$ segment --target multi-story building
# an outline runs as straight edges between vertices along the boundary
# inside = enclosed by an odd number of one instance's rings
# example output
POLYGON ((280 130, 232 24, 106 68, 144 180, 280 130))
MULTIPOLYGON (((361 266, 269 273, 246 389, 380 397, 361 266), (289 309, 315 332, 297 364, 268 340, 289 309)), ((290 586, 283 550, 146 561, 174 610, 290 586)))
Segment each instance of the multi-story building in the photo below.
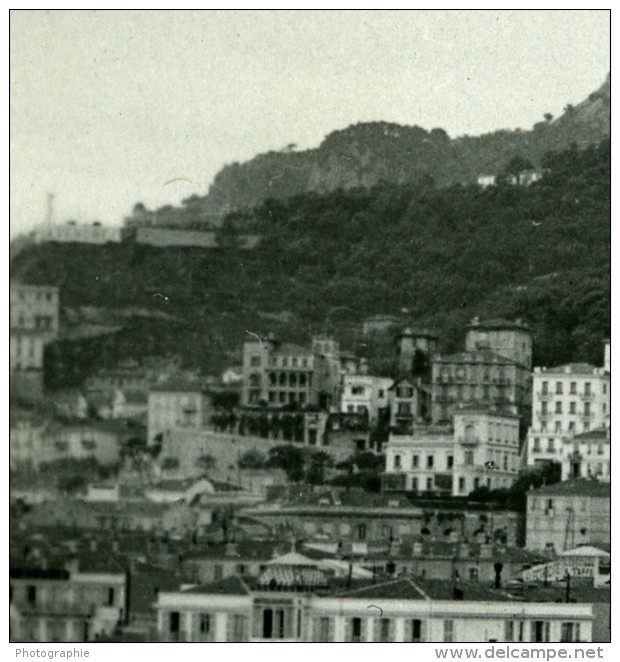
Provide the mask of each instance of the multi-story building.
POLYGON ((611 458, 610 428, 601 428, 587 432, 564 438, 562 456, 562 480, 581 478, 594 478, 600 481, 610 482, 611 458))
POLYGON ((71 562, 65 567, 54 568, 28 567, 10 567, 10 640, 16 642, 82 642, 93 641, 105 634, 111 634, 117 626, 123 623, 127 613, 126 574, 116 562, 85 561, 71 562))
POLYGON ((532 363, 532 335, 528 325, 521 320, 512 321, 501 319, 491 319, 482 321, 478 318, 474 318, 468 326, 465 343, 465 351, 472 352, 483 350, 488 350, 500 356, 509 359, 531 371, 532 363))
POLYGON ((289 343, 280 343, 272 338, 245 341, 243 355, 243 383, 241 401, 242 406, 281 406, 293 404, 301 406, 309 405, 327 407, 337 401, 340 384, 340 349, 338 343, 329 338, 314 337, 310 349, 289 343))
POLYGON ((564 445, 562 440, 571 438, 575 435, 602 427, 608 427, 610 419, 610 374, 603 369, 586 364, 576 363, 552 368, 535 368, 533 375, 532 400, 532 423, 527 440, 527 464, 531 466, 552 462, 561 463, 564 445))
POLYGON ((454 496, 465 496, 473 490, 484 486, 490 489, 508 488, 517 478, 519 467, 519 421, 515 415, 481 408, 463 408, 454 413, 454 426, 418 426, 412 434, 402 435, 392 434, 386 447, 386 466, 383 484, 384 490, 442 493, 454 496))
POLYGON ((12 392, 25 399, 37 399, 42 395, 43 387, 44 350, 46 345, 57 337, 59 328, 59 305, 58 288, 50 286, 36 286, 13 283, 10 287, 10 371, 12 392))
POLYGON ((59 328, 59 292, 57 287, 28 285, 13 283, 10 287, 10 330, 26 330, 40 332, 47 335, 50 341, 57 336, 59 328))
POLYGON ((351 413, 366 414, 371 425, 376 422, 379 410, 387 408, 389 404, 389 390, 394 381, 390 378, 377 377, 369 375, 345 374, 343 378, 342 391, 340 399, 340 409, 342 413, 351 413))
POLYGON ((172 430, 180 428, 193 429, 203 429, 209 426, 210 418, 213 413, 212 398, 203 385, 197 382, 177 381, 170 381, 166 383, 153 387, 149 390, 148 401, 148 443, 153 443, 172 430))
POLYGON ((540 549, 552 550, 556 553, 582 545, 602 546, 608 549, 611 543, 611 525, 610 508, 611 488, 609 482, 601 482, 591 479, 579 478, 541 487, 529 491, 527 497, 526 530, 526 547, 533 550, 540 549))
POLYGON ((504 592, 477 583, 401 578, 373 583, 355 582, 348 586, 321 571, 311 560, 297 555, 296 563, 267 564, 257 580, 233 577, 205 586, 198 586, 175 592, 160 592, 157 602, 159 636, 162 641, 281 642, 553 642, 592 641, 593 605, 588 603, 576 604, 519 601, 517 610, 513 598, 504 592))
POLYGON ((490 350, 479 350, 449 355, 439 355, 434 358, 432 373, 432 396, 431 415, 433 422, 448 422, 459 405, 489 406, 507 410, 514 414, 521 414, 529 408, 529 371, 524 367, 505 357, 499 355, 490 350))

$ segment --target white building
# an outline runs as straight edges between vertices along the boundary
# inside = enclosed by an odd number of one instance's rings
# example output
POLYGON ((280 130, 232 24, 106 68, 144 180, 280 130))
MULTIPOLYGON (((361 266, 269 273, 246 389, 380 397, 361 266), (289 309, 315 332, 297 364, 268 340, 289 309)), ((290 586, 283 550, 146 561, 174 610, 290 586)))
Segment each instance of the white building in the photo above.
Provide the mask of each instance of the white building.
POLYGON ((605 427, 600 429, 591 431, 563 439, 562 464, 562 480, 581 478, 594 478, 600 481, 610 482, 611 456, 610 429, 605 427))
POLYGON ((340 412, 345 413, 367 413, 371 425, 377 420, 378 411, 387 407, 389 403, 389 389, 393 382, 392 378, 387 378, 355 374, 350 375, 346 374, 343 377, 340 412))
POLYGON ((609 548, 611 544, 611 488, 609 482, 602 482, 582 478, 562 482, 530 490, 527 496, 526 527, 526 548, 533 550, 545 550, 559 552, 583 545, 601 546, 609 548))
POLYGON ((610 374, 603 369, 581 363, 576 363, 552 368, 535 368, 533 375, 532 398, 532 423, 527 440, 527 464, 531 466, 551 462, 561 463, 563 457, 564 439, 570 439, 575 435, 602 427, 608 427, 610 419, 610 374))
POLYGON ((427 426, 415 428, 413 434, 401 435, 392 434, 386 447, 386 471, 383 478, 383 486, 386 491, 436 492, 458 496, 466 496, 473 490, 483 487, 491 489, 509 488, 517 478, 519 467, 519 420, 515 415, 481 408, 464 408, 455 413, 453 426, 427 426))
POLYGON ((118 244, 121 240, 122 227, 118 226, 107 226, 97 221, 90 223, 78 223, 75 221, 70 221, 60 224, 49 224, 41 227, 35 231, 36 242, 43 242, 82 243, 102 245, 110 242, 118 244))
POLYGON ((197 429, 203 429, 209 425, 209 420, 212 413, 211 398, 201 384, 188 382, 170 382, 152 388, 148 395, 148 428, 147 435, 148 443, 153 443, 158 437, 178 428, 197 429))
POLYGON ((207 585, 174 592, 160 592, 157 600, 158 632, 161 641, 214 642, 511 642, 592 642, 593 604, 518 601, 504 591, 491 589, 481 584, 460 583, 456 588, 451 580, 426 581, 402 578, 376 583, 356 583, 348 588, 320 571, 309 559, 300 559, 295 566, 266 564, 261 576, 255 581, 232 577, 207 585), (376 610, 368 606, 381 605, 376 610))

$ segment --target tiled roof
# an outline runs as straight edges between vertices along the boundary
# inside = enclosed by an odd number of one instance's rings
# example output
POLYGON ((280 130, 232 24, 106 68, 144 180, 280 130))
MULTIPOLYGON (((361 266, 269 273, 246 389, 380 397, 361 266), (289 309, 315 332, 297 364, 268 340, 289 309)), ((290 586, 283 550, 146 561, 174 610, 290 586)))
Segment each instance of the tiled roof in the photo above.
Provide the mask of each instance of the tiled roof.
POLYGON ((344 597, 356 598, 373 600, 378 599, 428 600, 428 595, 409 579, 397 579, 391 581, 370 585, 366 585, 360 588, 350 589, 337 593, 337 595, 344 597))
POLYGON ((611 484, 587 479, 574 479, 572 480, 564 481, 549 485, 543 486, 530 492, 534 496, 572 496, 611 497, 611 484))

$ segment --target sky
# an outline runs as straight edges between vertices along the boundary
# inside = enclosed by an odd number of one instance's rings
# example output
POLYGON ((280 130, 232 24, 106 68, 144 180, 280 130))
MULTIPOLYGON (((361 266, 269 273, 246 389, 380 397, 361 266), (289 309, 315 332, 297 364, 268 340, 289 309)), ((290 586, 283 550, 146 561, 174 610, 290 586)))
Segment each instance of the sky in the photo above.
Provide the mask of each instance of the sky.
POLYGON ((447 130, 450 136, 475 135, 499 129, 530 128, 548 112, 557 117, 568 103, 577 104, 600 86, 610 69, 610 13, 606 10, 579 10, 293 11, 279 10, 177 11, 12 11, 10 14, 10 233, 12 237, 45 222, 48 193, 54 193, 54 223, 70 219, 120 224, 138 201, 150 208, 179 203, 192 194, 204 195, 217 172, 227 163, 247 160, 258 154, 294 143, 301 149, 316 147, 329 132, 360 122, 380 120, 447 130))

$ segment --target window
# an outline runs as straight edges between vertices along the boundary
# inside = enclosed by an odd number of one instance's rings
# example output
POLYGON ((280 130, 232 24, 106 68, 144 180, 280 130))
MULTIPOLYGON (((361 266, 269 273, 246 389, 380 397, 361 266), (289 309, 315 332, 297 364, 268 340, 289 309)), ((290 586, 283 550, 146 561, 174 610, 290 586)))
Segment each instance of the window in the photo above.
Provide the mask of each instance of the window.
POLYGON ((514 640, 514 622, 511 620, 507 620, 509 621, 505 621, 505 631, 504 638, 506 642, 510 642, 514 640))
POLYGON ((199 631, 201 634, 205 634, 209 633, 211 624, 210 619, 210 615, 202 612, 199 616, 199 631))
POLYGON ((107 602, 107 606, 114 606, 114 601, 115 593, 114 588, 109 588, 108 591, 107 602))
POLYGON ((358 526, 357 534, 358 532, 358 540, 362 541, 366 539, 366 525, 362 524, 358 526))
POLYGON ((385 395, 384 389, 379 389, 378 392, 378 398, 382 399, 386 396, 385 395))
POLYGON ((541 448, 540 443, 540 438, 536 437, 534 439, 533 448, 533 452, 540 452, 541 448))
POLYGON ((573 395, 577 393, 577 386, 576 382, 571 382, 570 385, 570 394, 573 395))
POLYGON ((470 567, 468 570, 469 579, 472 580, 477 581, 479 578, 479 571, 478 567, 470 567))
POLYGON ((233 617, 233 642, 241 642, 245 641, 246 637, 246 618, 244 615, 236 614, 233 617))
POLYGON ((466 484, 465 479, 466 478, 460 477, 459 476, 458 482, 458 486, 459 492, 463 492, 465 489, 466 484))
POLYGON ((584 392, 586 396, 590 395, 591 393, 591 384, 590 382, 586 382, 584 386, 584 392))
POLYGON ((550 638, 550 623, 546 621, 537 620, 532 623, 531 634, 531 641, 537 643, 545 642, 549 642, 550 638))
POLYGON ((571 401, 569 405, 569 413, 571 414, 575 414, 576 412, 576 402, 572 401, 571 401))
POLYGON ((27 596, 27 602, 31 605, 35 604, 36 602, 36 586, 29 585, 26 590, 27 596))
POLYGON ((546 415, 548 412, 548 403, 545 401, 541 403, 541 413, 542 415, 546 415))
POLYGON ((560 434, 562 428, 561 421, 556 421, 554 427, 555 434, 560 434))
POLYGON ((560 401, 556 401, 555 406, 555 413, 557 414, 561 414, 562 412, 562 402, 560 401))
POLYGON ((548 393, 548 383, 547 381, 543 381, 542 384, 542 395, 547 395, 548 393))
POLYGON ((329 642, 329 629, 330 621, 329 617, 320 617, 318 621, 318 642, 329 642))
POLYGON ((351 390, 352 395, 364 395, 365 389, 363 386, 353 386, 352 385, 351 390))
POLYGON ((607 392, 607 384, 604 383, 602 386, 602 390, 603 394, 606 394, 607 392))
POLYGON ((418 468, 419 464, 419 456, 417 455, 413 455, 412 458, 412 468, 418 468))
POLYGON ((427 468, 431 469, 432 468, 433 468, 434 461, 434 457, 432 455, 428 455, 430 456, 427 456, 427 468))
POLYGON ((447 468, 449 469, 453 468, 454 463, 454 459, 453 455, 448 455, 447 458, 447 468))
POLYGON ((169 632, 172 634, 178 634, 180 629, 180 614, 177 610, 169 613, 169 632))
POLYGON ((251 356, 250 360, 250 364, 252 367, 256 367, 261 365, 261 357, 256 355, 255 356, 251 356))
POLYGON ((561 635, 560 642, 579 642, 580 632, 580 624, 572 622, 563 622, 561 626, 561 635))
POLYGON ((379 621, 379 642, 389 642, 390 624, 390 620, 386 618, 381 618, 379 621))
POLYGON ((430 476, 428 479, 427 477, 427 489, 428 491, 432 491, 433 487, 433 480, 430 476))
POLYGON ((419 619, 413 619, 412 624, 412 642, 422 642, 422 621, 419 619))
POLYGON ((556 394, 561 395, 563 392, 563 383, 561 382, 556 382, 556 394))
POLYGON ((351 642, 361 642, 361 626, 362 622, 360 617, 356 617, 352 619, 351 624, 352 631, 351 636, 351 642))
POLYGON ((293 359, 292 357, 292 365, 293 367, 297 367, 298 363, 298 359, 294 357, 293 359))
POLYGON ((549 437, 547 447, 547 452, 555 452, 554 439, 549 437))
POLYGON ((474 452, 470 450, 464 452, 464 464, 469 466, 473 465, 474 461, 474 452))
POLYGON ((569 432, 575 432, 575 423, 576 422, 573 421, 569 422, 569 432))
POLYGON ((284 609, 274 609, 268 608, 263 610, 263 639, 284 639, 284 609))
POLYGON ((443 628, 444 630, 444 639, 443 637, 444 642, 452 643, 454 640, 454 623, 452 619, 444 620, 443 628))
POLYGON ((591 403, 589 402, 585 402, 584 405, 584 416, 590 416, 591 412, 591 403))
POLYGON ((394 469, 400 469, 401 467, 401 455, 398 455, 398 454, 394 456, 394 469))

